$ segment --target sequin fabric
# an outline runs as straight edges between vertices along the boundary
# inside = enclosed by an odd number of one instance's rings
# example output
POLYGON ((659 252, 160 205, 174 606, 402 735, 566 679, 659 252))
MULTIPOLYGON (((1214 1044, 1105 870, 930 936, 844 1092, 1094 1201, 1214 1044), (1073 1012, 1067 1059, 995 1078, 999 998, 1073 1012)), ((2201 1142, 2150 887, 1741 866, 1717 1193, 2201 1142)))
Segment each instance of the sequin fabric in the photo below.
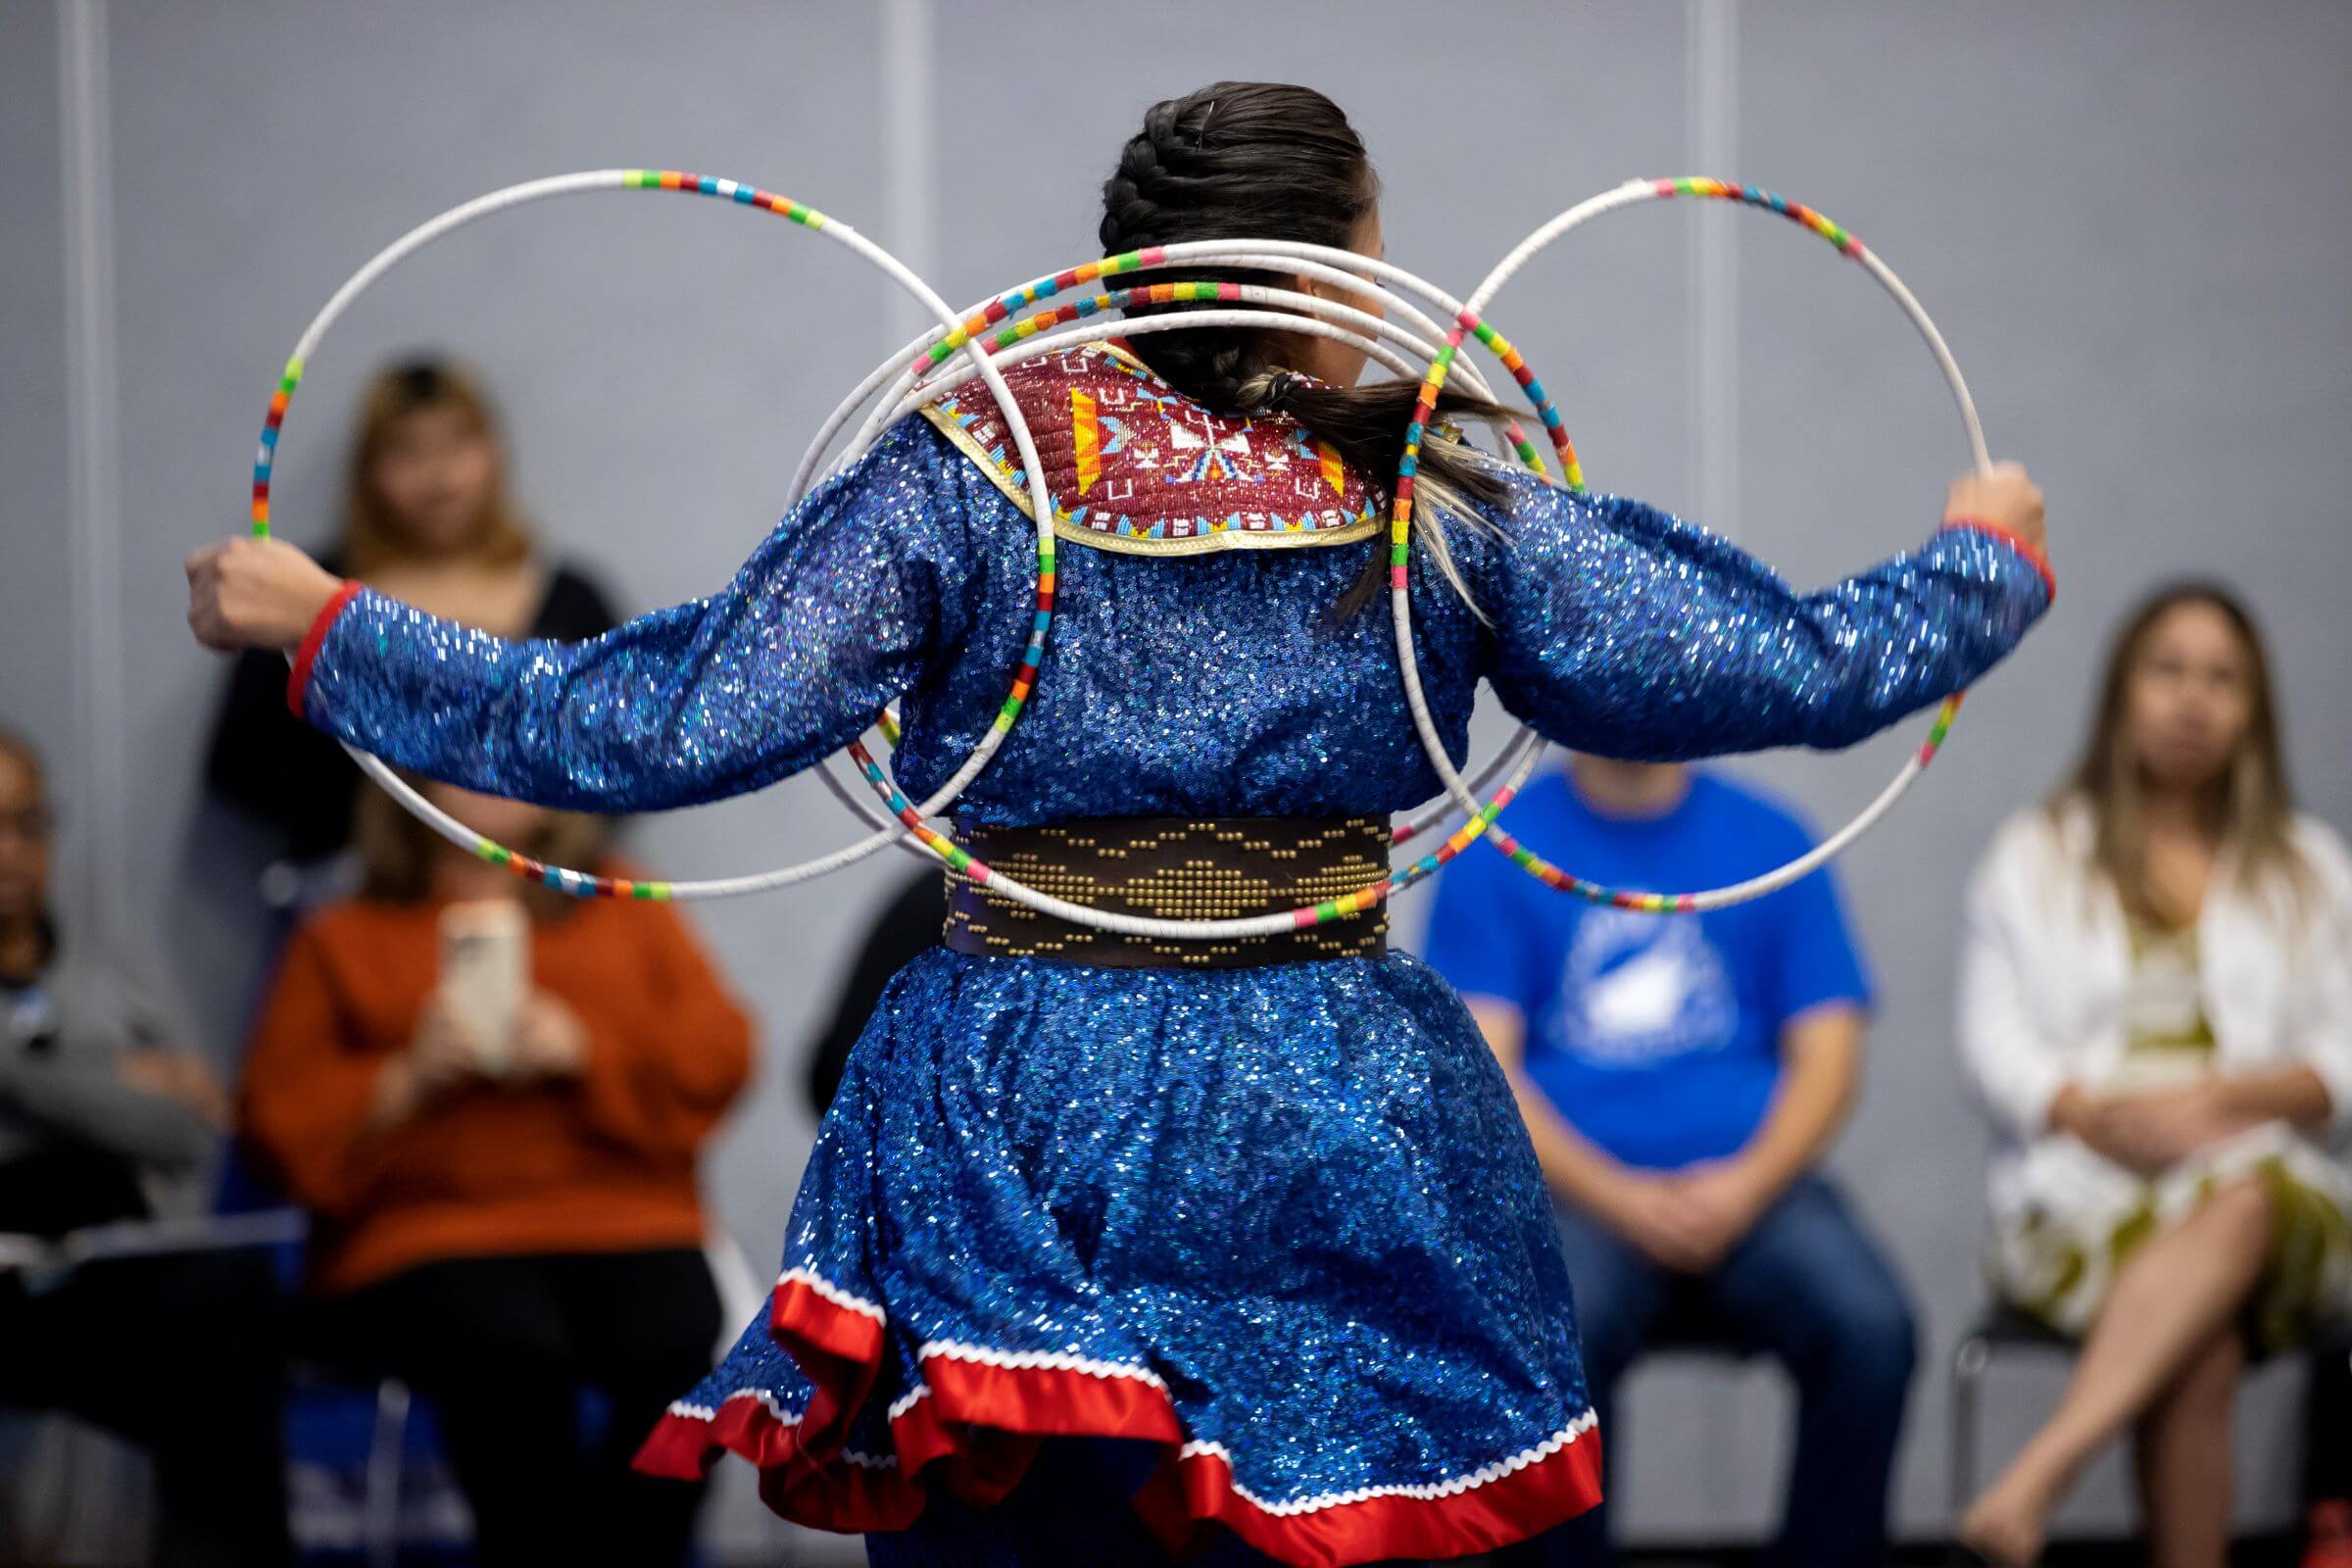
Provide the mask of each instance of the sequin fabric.
MULTIPOLYGON (((330 628, 316 657, 304 706, 315 722, 397 763, 472 787, 574 807, 630 811, 690 805, 754 789, 806 767, 859 733, 887 700, 906 698, 899 776, 916 798, 943 782, 989 727, 1024 640, 1035 572, 1032 525, 943 436, 913 418, 897 426, 858 467, 815 490, 716 596, 652 613, 585 644, 505 643, 363 591, 330 628)), ((1996 536, 1959 527, 1828 590, 1801 596, 1733 546, 1633 500, 1574 495, 1514 475, 1511 514, 1497 538, 1458 526, 1450 537, 1485 623, 1420 560, 1415 569, 1416 649, 1440 730, 1460 761, 1475 680, 1487 674, 1507 707, 1561 744, 1622 758, 1684 759, 1788 745, 1845 746, 1970 682, 2003 656, 2049 602, 2035 565, 1996 536)), ((1009 827, 1086 815, 1348 815, 1401 810, 1438 791, 1402 703, 1388 619, 1380 607, 1337 622, 1332 612, 1371 547, 1245 552, 1165 561, 1064 546, 1057 612, 1037 691, 998 757, 956 808, 973 819, 1009 827)))
MULTIPOLYGON (((1598 1457, 1547 1200, 1505 1082, 1457 998, 1406 955, 1217 971, 1123 970, 934 951, 898 976, 858 1047, 802 1181, 771 1312, 647 1445, 648 1467, 692 1473, 720 1446, 754 1457, 780 1511, 840 1530, 906 1527, 935 1488, 983 1503, 1011 1485, 1041 1433, 1127 1437, 1159 1446, 1161 1471, 1136 1501, 1167 1542, 1209 1519, 1286 1563, 1462 1555, 1540 1531, 1592 1500, 1598 1457)), ((1013 505, 933 427, 912 418, 793 512, 723 591, 578 645, 499 643, 364 592, 328 628, 304 696, 314 721, 401 764, 470 786, 568 806, 642 810, 757 789, 841 747, 892 697, 906 699, 901 779, 918 798, 949 775, 988 726, 1021 647, 1034 579, 1034 532, 1013 505)), ((2038 567, 1997 536, 1960 528, 1823 592, 1801 596, 1736 549, 1635 501, 1565 493, 1518 476, 1495 533, 1457 527, 1453 546, 1481 614, 1416 564, 1418 647, 1431 705, 1458 761, 1477 679, 1558 743, 1621 757, 1677 759, 1780 745, 1843 746, 1977 678, 2048 605, 2038 567)), ((1402 810, 1437 790, 1405 710, 1384 611, 1336 621, 1332 608, 1365 564, 1367 545, 1156 559, 1064 545, 1057 618, 1030 708, 958 809, 1006 827, 1079 816, 1359 815, 1402 810)))

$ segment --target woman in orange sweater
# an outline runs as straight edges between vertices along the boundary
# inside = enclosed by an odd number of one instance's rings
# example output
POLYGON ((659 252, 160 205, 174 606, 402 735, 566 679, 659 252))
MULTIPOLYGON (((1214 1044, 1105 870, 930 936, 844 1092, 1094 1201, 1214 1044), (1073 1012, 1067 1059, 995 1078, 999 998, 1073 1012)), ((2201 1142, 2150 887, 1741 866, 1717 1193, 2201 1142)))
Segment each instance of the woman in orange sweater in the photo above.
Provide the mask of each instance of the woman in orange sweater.
MULTIPOLYGON (((318 1338, 332 1356, 404 1378, 435 1402, 451 1465, 473 1509, 485 1564, 586 1560, 683 1563, 689 1549, 697 1493, 631 1475, 627 1459, 673 1394, 705 1373, 721 1323, 705 1258, 696 1153, 748 1076, 751 1027, 675 910, 664 904, 575 902, 533 888, 435 838, 371 791, 361 811, 368 883, 361 897, 326 908, 293 939, 254 1040, 242 1107, 251 1150, 316 1217, 310 1260, 318 1338), (439 983, 441 913, 452 903, 519 898, 528 906, 529 983, 507 1040, 480 1040, 439 983), (584 1387, 610 1400, 604 1443, 587 1443, 578 1420, 584 1387)), ((483 833, 565 863, 598 852, 598 821, 432 785, 427 793, 483 833)))

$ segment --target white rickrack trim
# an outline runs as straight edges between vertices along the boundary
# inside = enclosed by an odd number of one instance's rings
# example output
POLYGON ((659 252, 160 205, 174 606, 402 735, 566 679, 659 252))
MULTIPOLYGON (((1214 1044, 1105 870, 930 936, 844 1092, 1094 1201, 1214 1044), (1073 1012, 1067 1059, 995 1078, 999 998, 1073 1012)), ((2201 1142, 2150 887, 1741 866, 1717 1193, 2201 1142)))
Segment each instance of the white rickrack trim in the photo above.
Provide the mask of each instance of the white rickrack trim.
POLYGON ((796 1283, 804 1284, 832 1304, 869 1317, 878 1323, 887 1323, 887 1313, 881 1305, 844 1290, 810 1268, 795 1267, 784 1272, 778 1279, 777 1289, 796 1283))
MULTIPOLYGON (((748 1399, 758 1401, 769 1416, 781 1426, 796 1427, 802 1423, 802 1416, 781 1408, 766 1390, 746 1388, 727 1395, 720 1404, 748 1399)), ((899 1462, 897 1454, 871 1454, 844 1447, 835 1456, 861 1468, 872 1469, 896 1468, 899 1462)), ((716 1421, 718 1407, 699 1405, 681 1398, 667 1406, 667 1414, 708 1424, 716 1421)))
MULTIPOLYGON (((1559 1432, 1520 1452, 1463 1475, 1433 1483, 1384 1485, 1273 1502, 1258 1495, 1238 1480, 1230 1451, 1215 1442, 1193 1440, 1180 1446, 1179 1459, 1211 1454, 1225 1465, 1229 1490, 1256 1510, 1272 1517, 1292 1517, 1391 1495, 1431 1502, 1473 1491, 1546 1459, 1597 1426, 1597 1413, 1590 1409, 1559 1432)), ((955 1341, 931 1341, 918 1348, 917 1362, 937 1357, 1010 1370, 1043 1369, 1077 1372, 1102 1379, 1124 1378, 1169 1393, 1165 1381, 1147 1367, 1051 1351, 1010 1351, 955 1341)), ((808 1267, 797 1267, 782 1274, 778 1286, 800 1281, 833 1304, 888 1322, 884 1308, 837 1286, 808 1267)), ((920 1381, 888 1406, 887 1418, 894 1423, 934 1392, 920 1381)), ((800 1417, 783 1412, 762 1390, 743 1390, 727 1398, 758 1398, 780 1424, 798 1424, 800 1417)), ((838 1456, 865 1468, 896 1467, 897 1455, 870 1455, 844 1448, 838 1456)), ((716 1412, 680 1401, 670 1407, 672 1413, 710 1422, 716 1412)))
MULTIPOLYGON (((772 1419, 785 1426, 797 1426, 803 1417, 780 1407, 768 1391, 756 1388, 744 1388, 729 1394, 720 1401, 721 1405, 745 1399, 754 1399, 760 1403, 772 1419)), ((706 1422, 715 1421, 719 1407, 700 1405, 681 1398, 666 1407, 670 1415, 706 1422)))
POLYGON ((1496 1481, 1552 1455, 1597 1425, 1596 1413, 1589 1410, 1570 1425, 1532 1447, 1464 1475, 1430 1484, 1401 1484, 1364 1488, 1275 1502, 1258 1497, 1234 1477, 1231 1454, 1219 1444, 1195 1440, 1180 1447, 1179 1460, 1200 1454, 1213 1454, 1227 1467, 1229 1489, 1258 1511, 1275 1517, 1290 1517, 1389 1496, 1400 1496, 1427 1502, 1460 1494, 1496 1481))
POLYGON ((1012 1352, 956 1342, 936 1341, 925 1344, 917 1352, 918 1360, 937 1356, 1010 1370, 1038 1368, 1079 1372, 1098 1378, 1123 1378, 1141 1382, 1166 1393, 1168 1387, 1158 1375, 1140 1365, 1102 1361, 1059 1352, 1028 1351, 1012 1352))

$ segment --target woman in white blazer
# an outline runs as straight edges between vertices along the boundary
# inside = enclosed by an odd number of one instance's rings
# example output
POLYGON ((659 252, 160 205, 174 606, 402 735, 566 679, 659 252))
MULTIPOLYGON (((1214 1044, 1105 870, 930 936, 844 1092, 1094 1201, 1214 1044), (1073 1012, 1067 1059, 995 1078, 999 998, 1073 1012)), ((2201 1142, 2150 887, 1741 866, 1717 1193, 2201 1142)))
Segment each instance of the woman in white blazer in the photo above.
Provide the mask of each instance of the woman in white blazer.
POLYGON ((2251 617, 2226 590, 2194 583, 2157 593, 2128 622, 2114 645, 2089 745, 2071 782, 2053 802, 2020 812, 2001 828, 1973 879, 1960 981, 1959 1031, 1966 1066, 1997 1130, 1989 1176, 1995 1284, 2014 1304, 2084 1342, 2073 1380, 2056 1412, 1962 1519, 1961 1539, 1985 1560, 2025 1566, 2038 1558, 2049 1514, 2096 1449, 2132 1424, 2144 1513, 2159 1568, 2221 1568, 2228 1548, 2231 1396, 2249 1355, 2285 1348, 2345 1305, 2352 1289, 2352 1176, 2332 1146, 2352 1120, 2352 858, 2334 832, 2290 808, 2265 655, 2251 617))

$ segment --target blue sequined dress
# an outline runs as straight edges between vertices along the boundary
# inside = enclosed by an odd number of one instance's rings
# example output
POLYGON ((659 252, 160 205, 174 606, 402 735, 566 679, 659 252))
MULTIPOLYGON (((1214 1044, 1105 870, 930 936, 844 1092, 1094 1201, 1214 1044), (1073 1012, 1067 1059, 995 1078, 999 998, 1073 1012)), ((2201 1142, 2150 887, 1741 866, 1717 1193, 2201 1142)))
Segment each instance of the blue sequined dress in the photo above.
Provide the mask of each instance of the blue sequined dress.
MULTIPOLYGON (((691 1475, 721 1447, 752 1457, 778 1511, 838 1530, 906 1530, 944 1490, 935 1516, 1003 1496, 1049 1435, 1126 1439, 1152 1456, 1131 1501, 1163 1543, 1228 1529, 1260 1553, 1298 1565, 1462 1555, 1538 1533, 1597 1496, 1597 1448, 1548 1201, 1505 1080, 1449 988, 1405 954, 1197 972, 964 956, 938 949, 899 974, 856 1050, 802 1180, 770 1312, 649 1442, 643 1463, 691 1475)), ((956 767, 993 719, 1030 619, 1035 531, 1000 487, 933 425, 914 417, 797 507, 723 591, 575 645, 500 642, 363 591, 319 634, 299 700, 311 720, 397 763, 470 787, 566 807, 638 811, 756 790, 832 754, 903 699, 902 783, 919 799, 956 767)), ((1800 596, 1734 548, 1634 501, 1570 494, 1519 475, 1497 537, 1456 528, 1453 552, 1484 619, 1418 560, 1414 595, 1424 682, 1458 764, 1478 680, 1557 743, 1658 760, 1780 746, 1842 747, 1972 681, 2007 652, 2049 602, 2038 564, 1992 533, 1960 528, 1823 592, 1800 596)), ((1438 791, 1403 706, 1387 614, 1331 616, 1372 546, 1148 556, 1064 547, 1056 620, 1030 709, 957 808, 966 820, 1010 827, 1083 816, 1359 815, 1406 810, 1438 791)))

